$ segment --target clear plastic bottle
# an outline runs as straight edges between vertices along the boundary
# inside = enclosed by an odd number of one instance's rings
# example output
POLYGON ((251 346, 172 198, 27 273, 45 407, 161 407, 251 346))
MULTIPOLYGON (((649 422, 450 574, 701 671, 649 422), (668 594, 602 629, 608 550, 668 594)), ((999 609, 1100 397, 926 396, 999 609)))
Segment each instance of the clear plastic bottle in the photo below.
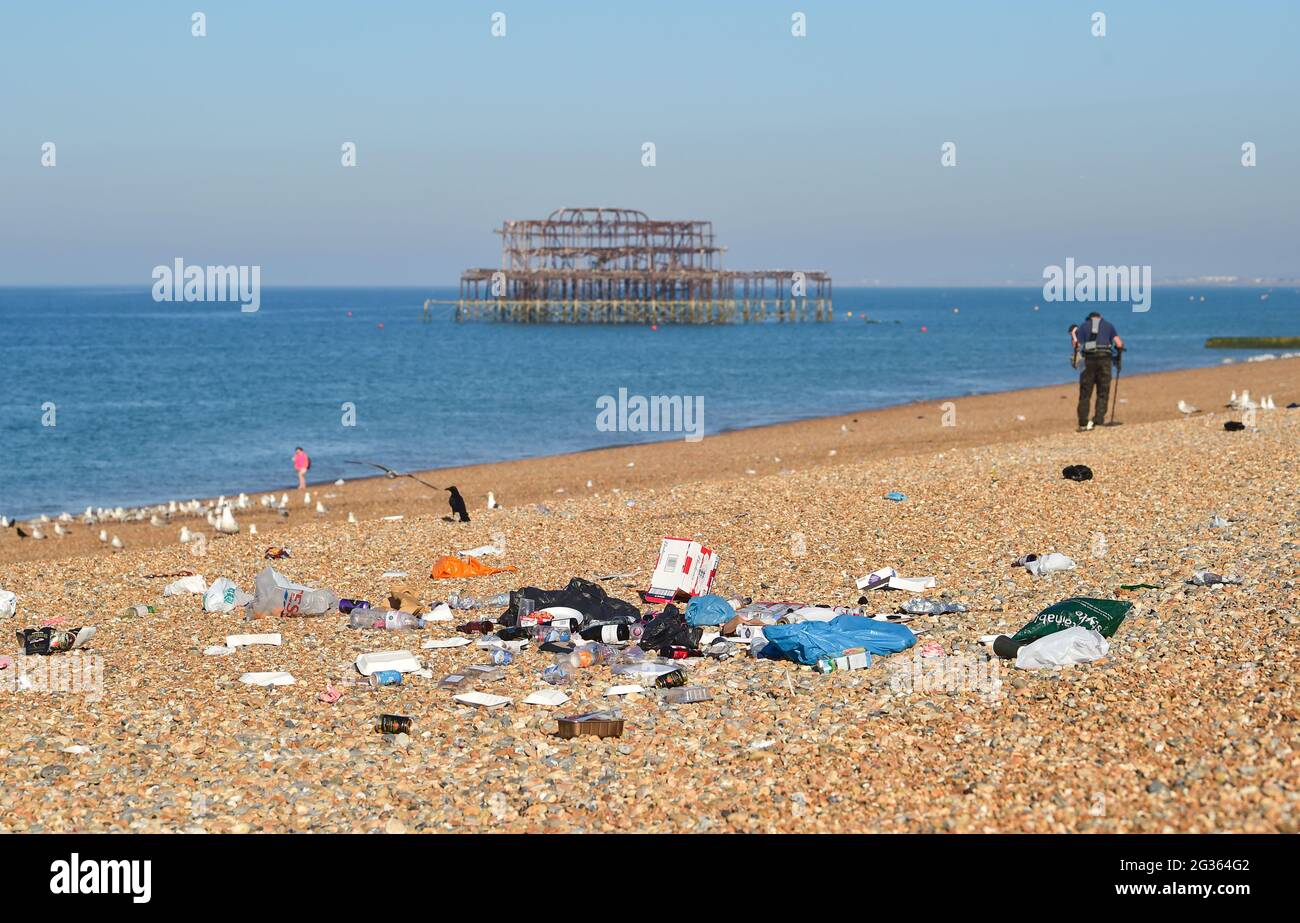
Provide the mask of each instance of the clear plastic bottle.
POLYGON ((577 647, 570 653, 556 655, 556 662, 567 661, 575 670, 607 662, 615 652, 614 649, 605 644, 595 643, 577 647))
POLYGON ((309 588, 292 582, 268 566, 255 577, 254 584, 254 598, 249 607, 251 616, 305 616, 320 615, 337 608, 338 598, 331 590, 309 588))
POLYGON ((632 664, 644 661, 648 656, 646 652, 637 645, 634 644, 620 651, 612 658, 612 662, 616 664, 632 664))
POLYGON ((472 596, 454 592, 448 597, 447 604, 454 609, 463 609, 501 607, 508 606, 510 602, 510 592, 504 592, 480 599, 476 599, 472 596))
MULTIPOLYGON (((562 660, 557 657, 557 661, 544 669, 541 677, 544 682, 553 685, 568 685, 572 683, 577 669, 569 663, 567 659, 562 660)), ((567 658, 567 654, 562 656, 567 658)))
POLYGON ((426 626, 423 619, 406 612, 380 609, 354 609, 349 615, 349 627, 353 629, 402 630, 422 629, 426 626))

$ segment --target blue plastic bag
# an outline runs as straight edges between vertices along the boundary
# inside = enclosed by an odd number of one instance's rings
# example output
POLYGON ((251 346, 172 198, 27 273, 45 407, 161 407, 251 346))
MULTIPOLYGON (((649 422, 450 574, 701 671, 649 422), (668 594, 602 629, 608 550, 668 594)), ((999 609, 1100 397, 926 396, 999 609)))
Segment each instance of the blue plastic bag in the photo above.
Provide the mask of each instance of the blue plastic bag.
POLYGON ((690 626, 714 626, 721 625, 732 619, 735 614, 735 610, 727 600, 720 596, 711 594, 693 597, 688 603, 685 612, 685 619, 690 626))
POLYGON ((863 648, 873 654, 889 654, 902 651, 914 645, 917 638, 905 625, 889 622, 879 621, 863 616, 841 615, 827 622, 810 622, 765 627, 764 634, 767 644, 762 653, 769 657, 775 654, 808 665, 815 665, 819 659, 839 657, 848 649, 863 648))

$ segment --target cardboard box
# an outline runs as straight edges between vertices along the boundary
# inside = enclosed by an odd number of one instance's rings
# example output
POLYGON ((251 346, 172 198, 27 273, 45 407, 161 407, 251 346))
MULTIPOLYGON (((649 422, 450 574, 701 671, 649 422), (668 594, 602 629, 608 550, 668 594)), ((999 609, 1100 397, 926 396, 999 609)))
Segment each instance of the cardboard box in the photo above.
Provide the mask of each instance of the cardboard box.
POLYGON ((718 560, 715 552, 699 543, 686 539, 666 537, 662 541, 657 565, 652 575, 649 588, 646 593, 647 601, 666 603, 671 601, 680 593, 690 597, 707 594, 711 588, 716 572, 718 560))

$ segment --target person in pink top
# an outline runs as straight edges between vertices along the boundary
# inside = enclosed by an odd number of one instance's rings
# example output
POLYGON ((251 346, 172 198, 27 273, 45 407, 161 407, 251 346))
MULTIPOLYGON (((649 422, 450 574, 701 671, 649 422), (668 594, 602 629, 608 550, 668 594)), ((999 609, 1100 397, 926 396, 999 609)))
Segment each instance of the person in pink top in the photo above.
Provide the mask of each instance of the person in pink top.
POLYGON ((304 490, 306 486, 305 478, 311 464, 310 458, 302 447, 297 447, 293 459, 293 464, 298 476, 298 486, 300 490, 304 490))

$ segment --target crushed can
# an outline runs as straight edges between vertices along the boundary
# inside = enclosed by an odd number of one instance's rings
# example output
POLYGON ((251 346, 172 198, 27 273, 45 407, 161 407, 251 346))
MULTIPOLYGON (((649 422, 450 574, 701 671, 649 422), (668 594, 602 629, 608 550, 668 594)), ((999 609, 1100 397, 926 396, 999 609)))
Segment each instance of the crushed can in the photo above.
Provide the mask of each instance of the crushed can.
POLYGON ((686 681, 686 677, 682 670, 676 669, 660 675, 656 678, 654 683, 657 688, 677 688, 685 685, 686 681))
POLYGON ((391 714, 380 714, 375 721, 375 732, 386 734, 410 734, 413 726, 411 717, 391 714))
POLYGON ((370 684, 374 686, 402 685, 403 680, 402 674, 399 671, 393 670, 387 670, 383 671, 378 671, 370 675, 370 684))

